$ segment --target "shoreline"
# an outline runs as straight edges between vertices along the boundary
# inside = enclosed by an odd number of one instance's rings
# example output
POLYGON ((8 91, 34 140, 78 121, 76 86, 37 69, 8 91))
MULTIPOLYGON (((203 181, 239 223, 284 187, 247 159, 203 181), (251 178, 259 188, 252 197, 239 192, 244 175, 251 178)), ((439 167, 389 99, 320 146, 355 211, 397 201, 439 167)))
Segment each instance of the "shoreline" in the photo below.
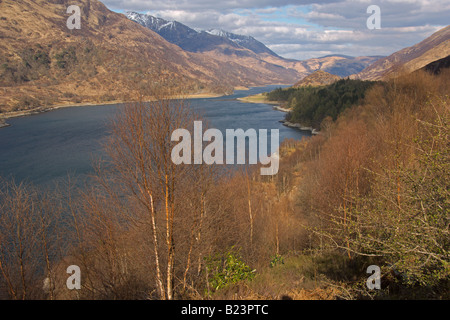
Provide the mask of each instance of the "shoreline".
POLYGON ((0 124, 0 129, 5 128, 11 126, 11 125, 5 122, 1 123, 0 124))
MULTIPOLYGON (((137 101, 129 101, 115 100, 113 101, 98 102, 74 103, 69 102, 46 107, 40 107, 32 109, 8 112, 4 113, 0 113, 0 119, 6 119, 23 117, 42 114, 43 113, 49 112, 64 108, 94 106, 106 105, 121 104, 136 102, 137 101)), ((200 99, 217 98, 229 95, 228 93, 193 93, 185 96, 181 95, 175 96, 170 99, 178 99, 183 98, 187 100, 192 99, 200 99)), ((263 87, 267 85, 263 85, 261 86, 252 86, 248 87, 242 86, 237 86, 232 89, 235 91, 247 91, 254 87, 263 87)), ((0 128, 5 128, 11 126, 5 122, 5 125, 0 125, 0 128)), ((150 100, 145 102, 152 101, 150 100)))
MULTIPOLYGON (((136 101, 131 101, 113 100, 115 101, 99 102, 73 103, 70 102, 46 107, 42 107, 26 110, 15 111, 4 113, 0 113, 0 129, 12 126, 4 120, 9 119, 37 115, 61 109, 66 108, 97 106, 101 106, 110 105, 132 103, 136 101)), ((182 95, 171 97, 171 99, 184 99, 188 100, 193 99, 202 99, 217 98, 229 95, 228 93, 195 93, 193 94, 189 94, 185 96, 182 95)), ((279 106, 278 102, 268 101, 259 102, 246 100, 247 96, 243 98, 237 98, 237 100, 244 102, 248 102, 263 103, 273 105, 276 110, 288 113, 290 111, 279 106)), ((238 86, 233 88, 234 91, 247 91, 254 87, 265 87, 263 86, 252 86, 248 87, 238 86)), ((148 102, 153 100, 149 100, 148 102)))
MULTIPOLYGON (((249 96, 241 98, 237 98, 238 101, 249 103, 259 103, 271 105, 273 108, 275 110, 286 113, 290 113, 291 110, 283 107, 278 101, 265 100, 263 94, 256 94, 258 95, 249 96)), ((302 124, 289 122, 289 121, 284 119, 279 121, 281 123, 285 126, 290 128, 294 128, 303 131, 307 131, 314 135, 319 135, 320 131, 317 130, 312 127, 303 126, 302 124)))
POLYGON ((280 120, 279 122, 288 127, 292 128, 296 128, 300 130, 301 131, 307 131, 311 132, 312 135, 319 135, 320 133, 320 131, 318 131, 312 127, 307 127, 302 125, 298 123, 293 123, 286 120, 280 120))
MULTIPOLYGON (((6 119, 23 117, 41 114, 65 108, 80 107, 107 105, 121 104, 132 103, 136 101, 131 101, 113 100, 115 101, 99 102, 89 102, 76 104, 72 103, 62 104, 40 108, 36 108, 28 110, 23 110, 4 113, 5 114, 0 113, 0 119, 6 119)), ((176 96, 171 99, 178 99, 183 98, 187 100, 192 99, 198 99, 217 98, 223 96, 227 94, 200 93, 183 96, 176 96)), ((5 122, 6 123, 4 125, 0 124, 0 129, 11 126, 5 122)), ((145 102, 152 101, 150 100, 145 102)))

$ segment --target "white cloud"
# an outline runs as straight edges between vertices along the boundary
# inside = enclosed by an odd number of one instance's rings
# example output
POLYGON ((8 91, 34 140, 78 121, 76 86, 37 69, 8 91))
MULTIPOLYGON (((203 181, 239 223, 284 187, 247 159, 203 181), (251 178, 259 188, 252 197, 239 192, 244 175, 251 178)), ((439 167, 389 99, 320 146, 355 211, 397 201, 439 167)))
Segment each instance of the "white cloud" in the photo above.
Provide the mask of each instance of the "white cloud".
POLYGON ((349 28, 360 29, 365 28, 365 22, 367 18, 366 10, 369 5, 374 4, 380 6, 383 27, 397 27, 420 26, 431 24, 445 26, 448 22, 448 18, 450 14, 450 1, 446 0, 437 0, 433 1, 423 0, 375 0, 371 1, 363 0, 344 0, 334 3, 328 3, 314 4, 311 11, 305 14, 301 12, 297 12, 298 17, 304 18, 313 23, 328 27, 349 28))

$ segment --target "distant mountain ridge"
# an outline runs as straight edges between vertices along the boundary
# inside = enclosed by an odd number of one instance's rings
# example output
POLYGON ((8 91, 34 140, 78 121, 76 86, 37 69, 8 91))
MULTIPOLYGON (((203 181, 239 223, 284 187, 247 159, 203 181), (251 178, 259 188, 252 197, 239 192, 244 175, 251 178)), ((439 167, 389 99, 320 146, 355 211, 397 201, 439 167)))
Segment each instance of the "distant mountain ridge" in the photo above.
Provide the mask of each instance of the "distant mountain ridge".
POLYGON ((237 44, 254 52, 258 54, 266 53, 278 57, 276 53, 271 50, 265 45, 251 36, 240 35, 225 31, 221 29, 210 29, 205 31, 210 34, 220 36, 230 40, 237 44))
POLYGON ((321 70, 317 70, 319 71, 314 72, 298 82, 293 86, 295 88, 311 86, 322 86, 329 85, 341 79, 341 77, 326 72, 321 70))
POLYGON ((144 26, 157 33, 168 41, 177 45, 187 51, 208 53, 217 58, 218 56, 227 61, 235 61, 231 56, 244 57, 251 57, 286 69, 295 71, 297 74, 297 81, 318 70, 323 70, 341 77, 345 77, 359 72, 382 57, 377 56, 371 57, 354 57, 342 55, 330 55, 323 57, 310 59, 302 61, 293 59, 287 59, 280 56, 274 52, 261 42, 250 36, 239 35, 220 29, 214 29, 204 30, 191 28, 177 21, 170 21, 152 16, 148 14, 143 14, 135 12, 126 12, 127 18, 144 26))
MULTIPOLYGON (((148 28, 157 33, 170 42, 177 45, 186 51, 195 52, 201 52, 210 51, 224 45, 235 49, 244 48, 250 50, 256 54, 265 53, 272 55, 277 56, 275 53, 253 37, 234 34, 220 29, 212 29, 206 30, 194 29, 176 21, 170 21, 149 15, 130 11, 125 13, 128 19, 136 22, 148 28)), ((232 50, 228 49, 229 53, 239 54, 238 50, 232 50)))

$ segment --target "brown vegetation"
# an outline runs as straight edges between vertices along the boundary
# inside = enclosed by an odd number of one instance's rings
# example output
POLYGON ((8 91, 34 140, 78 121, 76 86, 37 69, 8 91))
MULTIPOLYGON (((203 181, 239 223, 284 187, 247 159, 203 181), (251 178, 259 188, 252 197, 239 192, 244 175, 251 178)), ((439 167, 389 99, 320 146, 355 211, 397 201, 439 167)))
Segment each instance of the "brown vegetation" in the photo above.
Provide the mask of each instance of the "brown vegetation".
POLYGON ((52 299, 194 299, 216 298, 279 299, 290 297, 297 299, 448 298, 449 259, 448 128, 448 72, 442 72, 439 76, 417 73, 375 86, 369 91, 363 105, 346 110, 335 123, 328 119, 321 135, 302 141, 285 141, 280 150, 280 172, 274 177, 263 177, 248 168, 240 171, 227 172, 213 166, 195 165, 174 166, 169 157, 173 144, 170 138, 174 128, 191 128, 196 117, 183 102, 162 98, 150 103, 138 103, 127 106, 113 124, 111 139, 106 146, 110 160, 98 164, 97 184, 63 195, 43 196, 27 187, 3 182, 0 197, 1 285, 3 296, 13 299, 47 298, 52 299), (365 287, 366 267, 377 263, 382 269, 382 290, 373 292, 365 287), (81 290, 70 291, 65 287, 66 269, 70 265, 81 266, 83 278, 81 290), (45 292, 40 285, 46 278, 45 292))
POLYGON ((314 232, 324 241, 345 251, 350 259, 360 255, 378 257, 393 269, 403 274, 410 283, 433 284, 448 280, 448 208, 448 156, 448 86, 449 72, 437 78, 423 72, 392 80, 385 86, 374 87, 366 97, 365 105, 345 113, 327 133, 328 138, 310 142, 319 145, 320 153, 312 158, 305 180, 310 187, 300 195, 307 208, 306 212, 313 215, 317 220, 314 232))

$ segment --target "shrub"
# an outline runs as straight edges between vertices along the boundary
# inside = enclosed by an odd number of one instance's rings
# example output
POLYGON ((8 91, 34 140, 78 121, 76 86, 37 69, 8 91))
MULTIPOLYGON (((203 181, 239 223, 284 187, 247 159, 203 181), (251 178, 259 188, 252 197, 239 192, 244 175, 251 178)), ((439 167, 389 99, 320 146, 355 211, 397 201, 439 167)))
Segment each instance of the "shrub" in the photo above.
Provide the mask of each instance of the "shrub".
POLYGON ((30 96, 23 96, 19 98, 19 100, 16 105, 16 110, 34 108, 39 107, 41 103, 40 102, 39 100, 30 96))
POLYGON ((223 255, 216 255, 213 257, 209 256, 206 260, 207 264, 206 268, 209 274, 210 274, 209 283, 215 290, 218 290, 241 281, 250 280, 254 278, 256 270, 253 270, 243 261, 238 253, 232 251, 232 249, 223 255))
POLYGON ((61 69, 66 69, 72 65, 73 64, 77 62, 77 59, 76 50, 73 46, 63 50, 55 55, 56 63, 57 67, 61 69))
POLYGON ((284 264, 284 260, 282 256, 278 254, 274 257, 273 257, 270 263, 270 267, 272 268, 278 265, 283 264, 284 264))

